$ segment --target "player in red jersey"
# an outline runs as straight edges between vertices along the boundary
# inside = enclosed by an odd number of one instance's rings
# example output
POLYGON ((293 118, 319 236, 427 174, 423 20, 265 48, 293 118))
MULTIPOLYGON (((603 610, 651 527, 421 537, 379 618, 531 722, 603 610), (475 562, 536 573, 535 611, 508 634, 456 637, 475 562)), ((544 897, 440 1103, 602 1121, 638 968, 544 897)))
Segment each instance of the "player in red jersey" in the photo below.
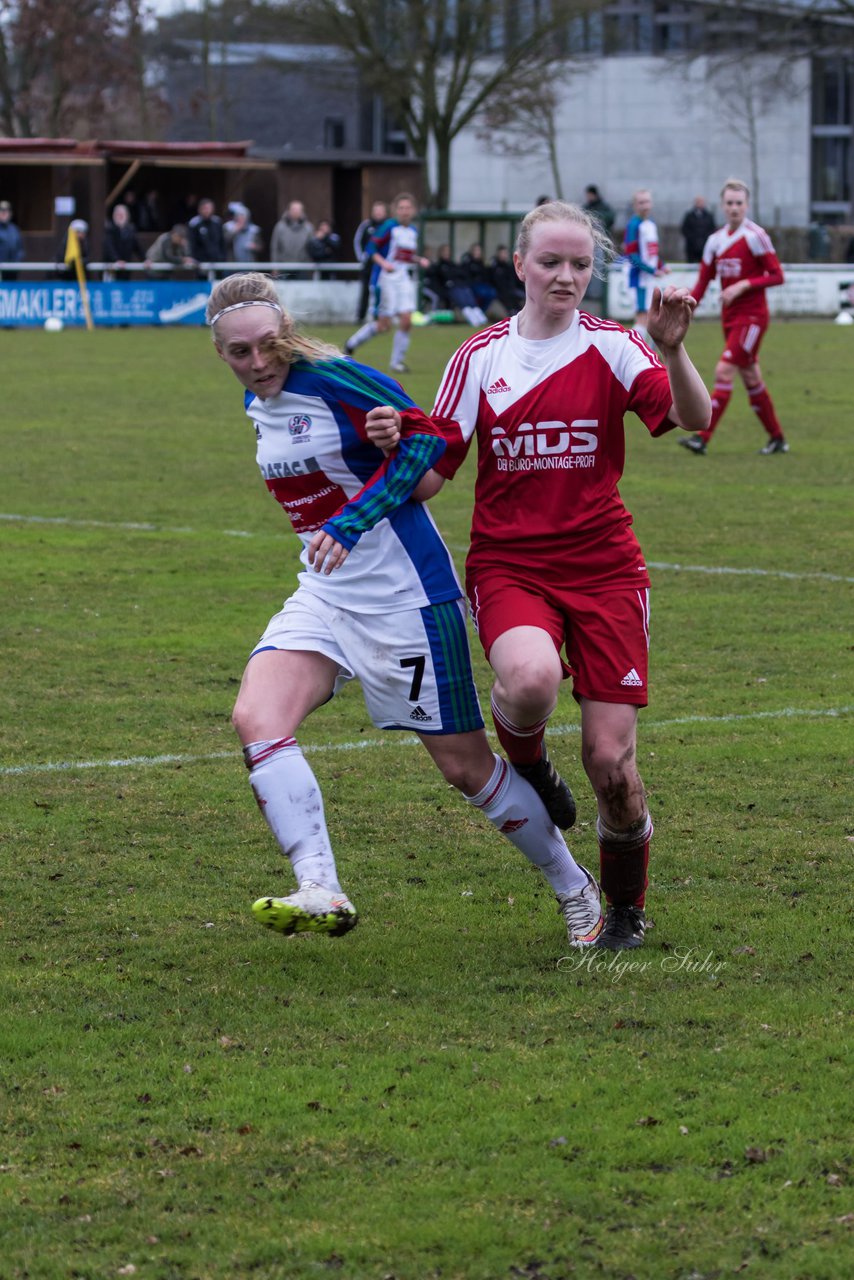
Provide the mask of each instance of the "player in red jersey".
POLYGON ((252 911, 261 924, 288 933, 309 931, 339 936, 357 923, 355 909, 342 890, 316 778, 297 741, 303 722, 352 678, 360 680, 368 713, 377 729, 414 731, 442 773, 543 874, 554 889, 571 948, 592 945, 602 928, 600 893, 595 877, 575 863, 539 796, 488 744, 472 675, 462 589, 448 552, 425 505, 410 500, 415 484, 447 447, 438 430, 393 380, 343 357, 335 348, 299 334, 269 275, 239 271, 215 283, 206 311, 217 353, 245 390, 244 408, 253 427, 257 465, 271 493, 287 514, 302 548, 297 588, 268 624, 245 669, 233 715, 258 806, 297 877, 298 889, 293 895, 258 898, 252 911), (367 438, 367 423, 376 404, 395 405, 404 422, 404 441, 389 460, 367 438))
POLYGON ((679 440, 680 444, 696 454, 705 455, 708 443, 729 403, 737 369, 744 384, 751 406, 770 437, 759 452, 764 455, 788 452, 788 446, 763 379, 758 360, 759 347, 769 323, 766 289, 783 284, 784 275, 770 238, 762 228, 747 217, 750 189, 739 179, 728 179, 720 194, 727 224, 713 233, 705 243, 698 279, 690 293, 699 303, 711 281, 717 276, 720 286, 725 348, 716 366, 712 400, 712 418, 706 430, 679 440))
MULTIPOLYGON (((695 303, 686 289, 653 290, 648 327, 661 358, 634 333, 578 310, 593 272, 595 246, 609 250, 599 224, 577 206, 551 201, 528 214, 521 225, 513 262, 527 293, 522 311, 470 338, 452 358, 444 374, 432 416, 448 441, 448 448, 417 488, 415 497, 428 498, 456 473, 475 434, 478 441, 478 470, 466 585, 479 636, 495 674, 491 705, 497 736, 517 769, 537 787, 557 822, 569 792, 545 752, 544 732, 563 678, 572 675, 574 695, 581 705, 582 761, 597 798, 601 880, 608 904, 606 923, 596 945, 616 949, 640 946, 644 938, 646 873, 652 825, 636 760, 637 709, 647 703, 649 577, 617 487, 624 464, 624 415, 631 410, 654 436, 678 426, 693 432, 707 427, 710 399, 683 345, 695 303)), ((397 443, 397 414, 386 412, 384 448, 397 443)))

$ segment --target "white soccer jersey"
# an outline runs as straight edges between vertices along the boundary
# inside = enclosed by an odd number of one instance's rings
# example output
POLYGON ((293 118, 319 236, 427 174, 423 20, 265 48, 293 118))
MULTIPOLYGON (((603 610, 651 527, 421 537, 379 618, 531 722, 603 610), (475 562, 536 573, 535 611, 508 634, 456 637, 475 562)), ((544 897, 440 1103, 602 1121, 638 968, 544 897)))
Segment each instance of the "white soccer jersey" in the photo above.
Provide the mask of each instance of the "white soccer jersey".
POLYGON ((299 581, 307 589, 342 608, 369 613, 395 612, 456 599, 463 595, 451 558, 425 505, 406 499, 419 478, 441 454, 443 444, 430 423, 393 380, 374 370, 344 359, 311 364, 303 360, 291 367, 282 393, 266 400, 246 392, 246 411, 256 430, 258 464, 268 488, 289 517, 303 545, 299 581), (368 440, 364 430, 365 414, 377 404, 391 404, 400 410, 407 430, 394 456, 388 459, 368 440), (346 561, 327 576, 307 567, 307 548, 315 533, 322 528, 351 550, 346 561))
POLYGON ((418 249, 418 229, 413 225, 404 226, 395 222, 388 231, 388 238, 383 248, 384 237, 379 232, 377 237, 378 245, 378 252, 397 269, 407 269, 417 267, 418 249))

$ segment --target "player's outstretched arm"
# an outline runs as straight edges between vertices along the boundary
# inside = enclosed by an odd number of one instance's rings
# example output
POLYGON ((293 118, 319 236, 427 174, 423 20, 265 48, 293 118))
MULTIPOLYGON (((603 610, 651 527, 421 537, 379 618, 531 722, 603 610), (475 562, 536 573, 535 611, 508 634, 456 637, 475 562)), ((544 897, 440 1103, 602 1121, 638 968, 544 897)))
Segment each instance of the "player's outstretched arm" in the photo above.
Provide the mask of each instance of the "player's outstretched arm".
POLYGON ((707 429, 711 415, 711 401, 702 379, 690 359, 684 347, 684 339, 697 303, 689 291, 670 286, 663 291, 655 288, 650 305, 647 326, 648 333, 656 344, 659 355, 667 371, 673 402, 669 417, 686 431, 697 432, 707 429))
POLYGON ((689 290, 668 285, 663 291, 659 288, 654 288, 648 312, 647 331, 659 349, 679 346, 684 342, 697 303, 689 290))
MULTIPOLYGON (((392 453, 400 441, 402 421, 400 413, 391 406, 378 406, 368 412, 365 421, 365 429, 370 441, 388 455, 392 453)), ((424 474, 411 496, 415 501, 425 502, 438 493, 445 480, 432 468, 424 474)))

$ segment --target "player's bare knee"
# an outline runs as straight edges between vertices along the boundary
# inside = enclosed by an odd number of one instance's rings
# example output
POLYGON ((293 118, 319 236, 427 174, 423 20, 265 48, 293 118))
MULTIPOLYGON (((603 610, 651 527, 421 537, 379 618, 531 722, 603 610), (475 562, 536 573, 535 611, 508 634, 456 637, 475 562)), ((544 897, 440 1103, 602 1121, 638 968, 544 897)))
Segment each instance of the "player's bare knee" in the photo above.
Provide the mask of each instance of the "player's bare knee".
POLYGON ((480 790, 483 783, 478 779, 467 761, 456 758, 437 761, 438 765, 443 777, 447 783, 465 795, 474 795, 480 790))
POLYGON ((501 680, 496 682, 496 691, 500 701, 510 703, 518 712, 524 708, 536 719, 549 715, 555 706, 561 677, 559 667, 537 660, 523 660, 502 671, 501 680))
POLYGON ((627 747, 623 744, 607 738, 599 738, 582 744, 582 764, 593 787, 597 794, 611 793, 618 798, 623 794, 628 794, 633 788, 637 774, 635 763, 635 749, 632 744, 627 747))

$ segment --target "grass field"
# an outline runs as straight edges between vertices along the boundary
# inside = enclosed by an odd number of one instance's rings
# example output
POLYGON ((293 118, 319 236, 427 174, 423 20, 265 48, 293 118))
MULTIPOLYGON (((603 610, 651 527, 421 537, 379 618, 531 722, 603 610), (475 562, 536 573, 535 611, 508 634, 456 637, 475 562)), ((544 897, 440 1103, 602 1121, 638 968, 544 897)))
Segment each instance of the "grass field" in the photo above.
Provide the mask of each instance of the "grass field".
MULTIPOLYGON (((360 928, 343 939, 281 939, 255 926, 248 907, 261 893, 290 891, 291 881, 253 804, 228 716, 247 652, 294 582, 296 541, 261 483, 239 389, 201 331, 3 332, 0 342, 5 397, 0 514, 4 572, 2 716, 2 1147, 0 1151, 0 1279, 284 1280, 334 1276, 347 1280, 700 1280, 739 1275, 777 1280, 845 1280, 854 1272, 850 1068, 852 826, 850 813, 852 550, 850 511, 853 334, 829 323, 775 323, 762 362, 793 450, 788 456, 757 457, 763 437, 740 388, 705 459, 631 427, 623 490, 653 574, 652 701, 641 720, 640 757, 656 825, 648 909, 656 924, 642 952, 572 956, 545 882, 447 787, 416 743, 373 730, 355 688, 315 715, 300 738, 321 781, 343 881, 361 912, 360 928)), ((577 708, 566 692, 554 717, 549 746, 580 800, 572 846, 580 861, 596 866, 593 796, 580 770, 577 708)), ((439 327, 415 334, 406 386, 428 408, 445 360, 464 333, 439 327)), ((471 467, 434 504, 438 520, 461 564, 469 530, 471 467)), ((708 377, 720 348, 718 325, 698 324, 689 348, 708 377)), ((385 368, 389 345, 378 340, 363 353, 385 368)), ((489 689, 487 668, 475 651, 481 693, 489 689)))

